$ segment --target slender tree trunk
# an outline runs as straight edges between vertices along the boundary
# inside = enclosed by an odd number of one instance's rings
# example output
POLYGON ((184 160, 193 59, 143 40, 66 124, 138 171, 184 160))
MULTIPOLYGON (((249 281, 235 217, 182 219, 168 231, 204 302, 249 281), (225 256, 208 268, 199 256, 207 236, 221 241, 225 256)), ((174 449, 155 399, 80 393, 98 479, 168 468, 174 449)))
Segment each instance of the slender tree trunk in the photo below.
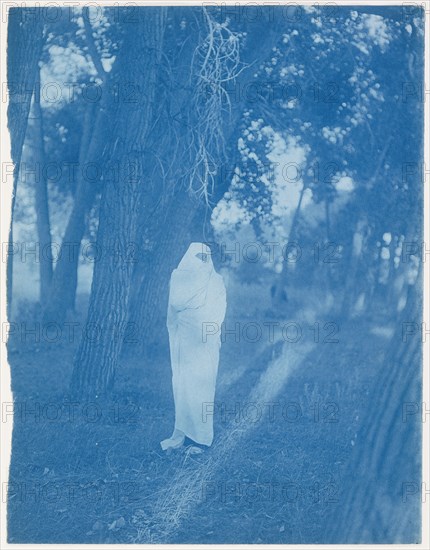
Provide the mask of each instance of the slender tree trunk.
POLYGON ((352 239, 350 256, 348 266, 346 273, 346 278, 344 286, 344 293, 341 311, 342 311, 344 316, 349 316, 357 296, 357 279, 360 263, 363 257, 363 251, 366 245, 366 235, 368 231, 367 220, 363 215, 358 217, 352 239))
MULTIPOLYGON (((44 135, 43 114, 40 103, 40 94, 34 94, 34 101, 33 105, 35 117, 36 134, 35 138, 36 150, 35 160, 40 166, 35 181, 35 198, 37 229, 39 243, 40 257, 39 261, 40 269, 40 301, 42 308, 46 305, 50 291, 52 276, 51 233, 49 211, 47 180, 45 176, 45 166, 46 160, 44 142, 44 135)), ((40 89, 40 74, 37 85, 40 89)))
MULTIPOLYGON (((288 261, 284 257, 284 263, 283 268, 275 285, 275 289, 272 293, 272 308, 277 311, 282 311, 286 309, 288 298, 287 299, 286 289, 289 279, 290 273, 288 261)), ((300 194, 298 203, 294 213, 287 241, 287 243, 293 243, 297 233, 297 229, 300 216, 303 198, 307 187, 303 184, 300 194)))
MULTIPOLYGON (((331 296, 331 292, 333 276, 333 264, 329 261, 326 263, 322 263, 321 267, 323 271, 323 278, 325 285, 325 295, 328 305, 330 302, 331 296)), ((331 234, 330 203, 330 199, 327 192, 324 200, 325 214, 326 238, 326 244, 330 247, 336 245, 331 240, 331 234)))
POLYGON ((45 319, 62 323, 66 315, 67 311, 74 310, 77 282, 80 248, 86 227, 86 217, 94 202, 98 187, 96 182, 89 180, 86 176, 86 167, 89 162, 97 163, 100 171, 103 152, 105 145, 105 135, 107 123, 107 99, 103 99, 103 105, 99 108, 94 104, 88 104, 85 115, 82 138, 80 148, 77 175, 78 181, 72 210, 61 245, 61 251, 55 265, 50 294, 50 298, 44 309, 45 319))
POLYGON ((8 114, 8 125, 11 141, 11 155, 14 166, 14 175, 8 248, 9 252, 7 267, 7 303, 8 315, 10 318, 12 299, 13 255, 13 221, 14 209, 22 151, 27 127, 27 123, 37 70, 37 64, 40 58, 43 40, 43 18, 35 14, 33 8, 10 8, 8 14, 9 19, 8 28, 7 74, 9 98, 8 114))
MULTIPOLYGON (((350 245, 350 252, 348 266, 345 272, 344 292, 342 301, 338 308, 342 316, 348 317, 351 311, 357 297, 357 287, 360 287, 358 277, 360 260, 362 259, 362 253, 366 245, 366 239, 370 231, 366 214, 364 211, 356 210, 350 223, 355 226, 350 245)), ((371 198, 371 191, 373 187, 377 182, 387 154, 392 142, 392 135, 387 140, 375 168, 374 172, 368 181, 361 193, 355 193, 355 201, 359 204, 366 204, 371 198)))
POLYGON ((156 98, 157 69, 160 59, 167 8, 149 7, 139 11, 139 19, 133 32, 129 31, 122 46, 115 74, 117 85, 129 81, 131 74, 135 79, 134 84, 139 92, 139 102, 120 102, 116 114, 111 141, 110 157, 119 163, 121 174, 118 182, 114 177, 106 178, 103 191, 97 242, 102 257, 95 264, 86 329, 75 358, 72 380, 72 391, 78 395, 99 396, 108 393, 112 387, 117 363, 126 327, 128 302, 134 264, 130 249, 136 240, 136 230, 138 223, 138 206, 141 189, 145 184, 148 170, 145 166, 145 147, 152 124, 156 98))
POLYGON ((330 212, 330 207, 329 198, 326 196, 324 201, 325 205, 325 210, 326 230, 326 238, 328 243, 331 242, 331 233, 330 212))
POLYGON ((395 262, 396 254, 395 254, 397 242, 396 236, 392 234, 392 239, 389 248, 390 253, 389 264, 389 268, 387 284, 386 291, 386 299, 388 303, 390 303, 394 312, 397 305, 396 300, 395 284, 397 276, 400 271, 400 266, 396 267, 395 262))

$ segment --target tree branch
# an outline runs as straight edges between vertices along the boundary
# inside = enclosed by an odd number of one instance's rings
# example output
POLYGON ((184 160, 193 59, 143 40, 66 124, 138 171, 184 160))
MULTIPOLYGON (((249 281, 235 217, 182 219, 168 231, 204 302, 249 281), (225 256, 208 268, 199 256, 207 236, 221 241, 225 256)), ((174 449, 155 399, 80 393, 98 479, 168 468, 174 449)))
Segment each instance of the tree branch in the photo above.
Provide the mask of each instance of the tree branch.
POLYGON ((102 80, 104 82, 106 78, 107 74, 103 67, 100 56, 97 50, 93 35, 93 30, 89 18, 89 8, 84 6, 82 13, 84 24, 85 32, 89 54, 99 76, 102 80))

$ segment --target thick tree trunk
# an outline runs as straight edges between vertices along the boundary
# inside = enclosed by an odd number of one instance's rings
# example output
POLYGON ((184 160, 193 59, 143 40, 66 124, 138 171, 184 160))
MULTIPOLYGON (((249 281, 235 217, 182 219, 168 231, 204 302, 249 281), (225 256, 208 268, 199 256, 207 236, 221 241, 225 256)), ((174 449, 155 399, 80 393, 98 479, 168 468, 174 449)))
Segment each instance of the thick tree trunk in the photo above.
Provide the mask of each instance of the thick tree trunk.
MULTIPOLYGON (((363 418, 349 463, 345 465, 343 482, 338 503, 334 504, 330 515, 327 519, 327 531, 323 540, 330 544, 382 543, 413 544, 419 543, 421 515, 422 482, 421 459, 423 408, 422 397, 423 307, 423 262, 421 259, 415 284, 408 286, 405 308, 394 318, 394 333, 391 340, 387 345, 384 363, 373 383, 373 390, 363 408, 363 418)), ((407 225, 405 241, 419 243, 423 240, 422 218, 423 214, 422 188, 417 180, 415 192, 416 199, 407 225)), ((356 234, 366 231, 365 219, 362 214, 357 216, 356 234)), ((352 280, 356 280, 357 267, 353 266, 352 280)), ((379 308, 374 306, 373 315, 379 308)), ((357 255, 352 262, 358 262, 357 255)))
POLYGON ((130 303, 129 321, 133 329, 133 333, 137 335, 137 348, 142 352, 156 342, 167 340, 167 334, 165 326, 165 319, 167 308, 170 274, 176 268, 191 241, 204 241, 204 229, 203 222, 205 205, 196 206, 196 199, 191 197, 185 191, 179 191, 176 195, 176 201, 172 201, 164 213, 164 220, 156 220, 159 225, 153 248, 145 254, 144 259, 137 264, 133 279, 133 287, 130 303))
MULTIPOLYGON (((191 240, 211 240, 210 225, 211 209, 188 196, 185 190, 180 187, 162 201, 158 216, 153 216, 144 220, 152 226, 151 233, 153 242, 152 251, 137 263, 133 280, 133 293, 130 299, 130 310, 129 319, 138 335, 138 347, 141 351, 158 340, 163 334, 167 338, 165 331, 165 321, 167 308, 168 286, 171 272, 177 265, 191 240)), ((256 20, 249 14, 249 21, 256 21, 255 28, 248 28, 247 45, 242 56, 244 69, 233 83, 229 85, 232 108, 231 113, 224 119, 224 138, 230 153, 227 157, 230 163, 237 149, 236 134, 249 91, 248 86, 253 82, 254 66, 265 60, 284 31, 277 22, 268 22, 267 33, 261 37, 261 20, 256 20)), ((174 122, 178 123, 175 131, 180 145, 187 147, 189 140, 189 132, 193 124, 193 115, 190 111, 190 69, 198 35, 195 30, 182 48, 178 67, 173 77, 175 81, 176 92, 172 99, 170 110, 175 116, 174 122)), ((210 199, 215 206, 229 188, 234 167, 221 161, 214 191, 210 199)), ((174 177, 183 173, 187 150, 183 155, 178 154, 171 168, 174 177)), ((170 153, 168 141, 166 150, 157 148, 160 157, 168 158, 170 153)), ((143 228, 141 234, 147 234, 143 228)))
POLYGON ((416 323, 416 327, 421 326, 422 316, 421 289, 418 282, 409 297, 406 309, 399 315, 391 345, 387 347, 387 358, 378 378, 375 382, 373 394, 365 411, 362 425, 349 463, 346 468, 347 483, 340 490, 341 495, 337 505, 333 504, 332 515, 327 522, 328 529, 324 540, 328 543, 341 543, 345 544, 395 542, 399 544, 420 542, 412 537, 418 536, 421 502, 421 460, 420 443, 421 439, 422 367, 422 345, 419 330, 405 338, 403 328, 405 323, 416 323), (394 538, 386 541, 387 532, 394 538), (337 539, 342 533, 342 540, 337 539))
MULTIPOLYGON (((172 31, 175 35, 179 31, 181 20, 187 21, 188 36, 178 51, 177 46, 169 50, 168 47, 178 39, 166 33, 166 55, 169 59, 170 75, 170 85, 175 91, 169 89, 165 98, 166 105, 151 140, 160 162, 165 164, 166 170, 160 170, 158 162, 155 162, 154 178, 159 184, 150 188, 141 202, 139 236, 142 252, 138 256, 133 275, 128 321, 137 337, 137 348, 142 352, 165 332, 163 321, 167 309, 168 289, 170 274, 179 261, 185 250, 195 212, 199 205, 199 201, 187 192, 188 182, 185 175, 190 163, 190 132, 193 127, 194 114, 191 108, 192 92, 190 85, 190 79, 193 56, 199 41, 199 29, 192 27, 194 10, 183 8, 176 8, 172 14, 172 31), (168 176, 164 175, 167 168, 168 176)), ((137 349, 135 345, 123 351, 137 349)), ((165 83, 160 82, 160 87, 165 87, 165 83)), ((161 71, 160 78, 164 76, 161 71)))
MULTIPOLYGON (((47 181, 44 168, 46 160, 44 142, 44 134, 43 115, 40 103, 40 97, 35 96, 41 94, 35 94, 33 107, 34 109, 36 134, 35 138, 35 160, 41 168, 37 171, 38 175, 35 181, 35 198, 37 229, 39 244, 40 256, 39 260, 40 280, 40 303, 43 308, 46 305, 50 291, 52 276, 51 235, 49 212, 48 194, 47 181)), ((40 78, 38 84, 40 88, 40 78)))
MULTIPOLYGON (((11 220, 9 234, 9 252, 12 253, 13 247, 13 219, 14 209, 22 151, 27 127, 27 123, 37 70, 37 64, 40 58, 43 39, 43 20, 40 14, 36 14, 33 8, 10 8, 8 12, 9 21, 8 26, 7 74, 9 97, 8 114, 8 127, 10 132, 11 146, 11 155, 14 166, 14 178, 11 211, 11 220)), ((7 266, 7 298, 8 316, 10 316, 12 299, 13 255, 9 255, 7 266)))
POLYGON ((72 380, 72 391, 78 395, 97 396, 105 394, 112 388, 116 366, 126 327, 128 302, 134 264, 130 250, 136 239, 136 230, 138 223, 138 204, 141 188, 146 184, 145 147, 153 121, 157 70, 161 55, 161 49, 167 9, 158 7, 139 9, 139 19, 133 32, 129 29, 121 49, 115 74, 117 85, 129 81, 131 74, 135 77, 134 84, 139 93, 139 102, 123 102, 119 104, 111 137, 110 155, 119 165, 121 174, 118 182, 114 177, 107 177, 103 189, 97 244, 101 253, 101 259, 95 264, 86 329, 75 358, 72 380))

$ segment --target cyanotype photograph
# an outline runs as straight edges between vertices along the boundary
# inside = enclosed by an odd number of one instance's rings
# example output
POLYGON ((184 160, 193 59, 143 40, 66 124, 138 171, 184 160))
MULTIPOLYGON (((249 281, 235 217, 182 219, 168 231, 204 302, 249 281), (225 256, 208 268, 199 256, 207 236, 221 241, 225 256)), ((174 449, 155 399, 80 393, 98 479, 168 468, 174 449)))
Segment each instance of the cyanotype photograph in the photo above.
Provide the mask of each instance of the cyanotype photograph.
POLYGON ((187 3, 175 4, 26 2, 3 10, 4 51, 2 185, 2 253, 4 277, 2 291, 2 458, 8 465, 2 472, 3 540, 10 545, 39 544, 155 544, 321 544, 421 544, 425 495, 422 455, 427 409, 423 395, 424 287, 426 248, 424 231, 425 147, 425 10, 418 4, 187 3))

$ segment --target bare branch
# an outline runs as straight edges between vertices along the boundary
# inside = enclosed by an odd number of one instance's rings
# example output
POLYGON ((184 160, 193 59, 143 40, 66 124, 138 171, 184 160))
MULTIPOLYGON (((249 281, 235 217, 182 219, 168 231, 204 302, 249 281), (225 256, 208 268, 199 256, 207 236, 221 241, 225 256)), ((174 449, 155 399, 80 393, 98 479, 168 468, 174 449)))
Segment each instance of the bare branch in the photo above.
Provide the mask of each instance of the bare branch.
POLYGON ((223 115, 231 110, 230 100, 226 85, 229 81, 236 79, 244 67, 240 67, 240 34, 229 29, 227 22, 219 23, 211 17, 208 11, 203 7, 207 29, 207 34, 194 53, 192 63, 192 76, 196 77, 193 105, 197 122, 193 129, 195 148, 195 158, 190 171, 190 190, 203 197, 207 205, 214 190, 215 179, 221 159, 225 153, 225 148, 223 126, 223 115))
POLYGON ((85 32, 89 54, 99 76, 102 80, 104 82, 106 78, 107 74, 103 67, 100 56, 99 54, 94 40, 93 31, 89 18, 89 9, 87 6, 83 8, 82 13, 84 24, 85 32))

